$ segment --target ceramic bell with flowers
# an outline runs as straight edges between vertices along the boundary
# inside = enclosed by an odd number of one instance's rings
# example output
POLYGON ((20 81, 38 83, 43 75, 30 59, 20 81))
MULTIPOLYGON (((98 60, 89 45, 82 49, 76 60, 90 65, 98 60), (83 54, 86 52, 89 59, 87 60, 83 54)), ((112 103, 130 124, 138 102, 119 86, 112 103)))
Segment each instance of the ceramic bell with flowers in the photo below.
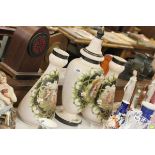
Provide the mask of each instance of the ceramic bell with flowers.
POLYGON ((126 61, 122 58, 117 56, 111 55, 107 55, 104 57, 105 59, 101 64, 103 71, 104 78, 100 79, 100 86, 99 86, 94 100, 92 104, 88 104, 88 106, 84 109, 82 113, 84 117, 90 120, 95 123, 100 124, 103 122, 107 121, 111 114, 113 109, 114 100, 116 87, 116 80, 117 80, 120 73, 123 72, 126 61), (106 63, 105 62, 107 57, 108 57, 108 63, 106 63), (105 63, 104 65, 104 67, 103 68, 102 63, 105 63))
MULTIPOLYGON (((77 125, 81 123, 81 117, 78 116, 78 113, 82 112, 82 116, 90 122, 101 123, 102 119, 109 116, 112 110, 112 106, 115 92, 115 84, 116 78, 119 74, 119 73, 123 71, 124 67, 118 65, 112 61, 111 61, 107 78, 105 80, 105 76, 100 64, 104 59, 101 51, 102 45, 103 40, 102 40, 104 33, 104 29, 100 27, 97 33, 97 36, 93 38, 89 45, 87 47, 80 50, 81 54, 81 57, 72 61, 68 66, 65 81, 63 87, 62 99, 63 101, 63 109, 56 112, 56 118, 60 121, 66 124, 71 125, 77 125), (113 66, 116 69, 113 73, 113 66)), ((114 59, 117 61, 118 58, 114 59)), ((124 59, 123 62, 124 64, 124 59)))
POLYGON ((54 48, 52 52, 49 56, 49 64, 47 68, 43 74, 26 95, 20 103, 18 109, 18 113, 21 120, 28 124, 39 127, 38 126, 43 119, 45 124, 47 123, 50 128, 52 127, 49 123, 50 121, 53 126, 55 129, 54 121, 52 124, 51 120, 54 116, 56 107, 57 99, 58 84, 61 70, 68 62, 68 53, 58 48, 54 48), (48 122, 47 119, 51 119, 48 122))
POLYGON ((67 68, 64 84, 63 83, 62 102, 63 106, 61 110, 56 111, 56 115, 55 115, 58 120, 68 125, 75 126, 81 123, 82 119, 81 118, 78 114, 83 111, 87 104, 94 102, 95 98, 95 97, 103 79, 104 79, 103 72, 100 66, 101 60, 102 62, 104 58, 101 51, 102 43, 102 39, 101 39, 104 34, 104 30, 101 26, 97 33, 97 36, 93 38, 89 45, 89 46, 80 50, 81 56, 80 58, 75 59, 71 61, 67 68))

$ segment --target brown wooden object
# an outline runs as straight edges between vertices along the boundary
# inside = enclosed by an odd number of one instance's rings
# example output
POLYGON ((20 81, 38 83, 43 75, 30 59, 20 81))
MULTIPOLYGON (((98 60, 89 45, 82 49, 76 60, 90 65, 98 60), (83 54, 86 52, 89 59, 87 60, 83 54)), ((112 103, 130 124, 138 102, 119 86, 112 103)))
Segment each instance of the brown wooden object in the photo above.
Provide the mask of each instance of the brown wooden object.
POLYGON ((44 71, 44 69, 45 71, 49 63, 49 56, 50 54, 53 50, 53 48, 59 48, 66 51, 68 43, 68 41, 67 37, 66 37, 61 33, 57 33, 50 35, 49 48, 45 56, 44 57, 40 68, 44 71))
POLYGON ((41 64, 41 62, 44 56, 48 49, 49 45, 49 32, 47 28, 45 27, 40 27, 32 26, 34 27, 27 26, 23 27, 17 27, 17 28, 13 35, 10 43, 8 47, 6 52, 5 57, 1 63, 0 64, 0 68, 6 72, 10 75, 15 78, 19 78, 30 77, 30 78, 39 76, 38 71, 41 64))

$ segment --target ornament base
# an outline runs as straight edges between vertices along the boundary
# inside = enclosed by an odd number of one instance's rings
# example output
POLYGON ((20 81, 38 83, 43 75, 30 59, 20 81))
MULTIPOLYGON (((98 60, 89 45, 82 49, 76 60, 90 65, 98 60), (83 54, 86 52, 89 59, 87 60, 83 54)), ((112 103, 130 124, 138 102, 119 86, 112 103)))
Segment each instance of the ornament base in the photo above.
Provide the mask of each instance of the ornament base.
POLYGON ((44 118, 42 118, 38 120, 40 125, 38 128, 43 129, 50 129, 57 128, 57 126, 58 126, 56 122, 50 119, 44 118))
POLYGON ((56 119, 64 124, 71 126, 77 126, 82 123, 82 121, 81 117, 76 114, 73 114, 69 113, 62 109, 57 109, 55 115, 55 117, 56 119))

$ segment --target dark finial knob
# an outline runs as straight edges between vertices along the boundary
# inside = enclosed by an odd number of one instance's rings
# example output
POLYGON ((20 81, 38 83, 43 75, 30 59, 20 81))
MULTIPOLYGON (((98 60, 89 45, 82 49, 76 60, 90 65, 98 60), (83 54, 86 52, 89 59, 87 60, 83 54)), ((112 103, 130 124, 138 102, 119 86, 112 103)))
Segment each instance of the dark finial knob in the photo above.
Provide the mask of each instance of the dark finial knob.
POLYGON ((104 34, 104 27, 102 26, 98 28, 97 35, 96 37, 99 39, 101 39, 104 34))

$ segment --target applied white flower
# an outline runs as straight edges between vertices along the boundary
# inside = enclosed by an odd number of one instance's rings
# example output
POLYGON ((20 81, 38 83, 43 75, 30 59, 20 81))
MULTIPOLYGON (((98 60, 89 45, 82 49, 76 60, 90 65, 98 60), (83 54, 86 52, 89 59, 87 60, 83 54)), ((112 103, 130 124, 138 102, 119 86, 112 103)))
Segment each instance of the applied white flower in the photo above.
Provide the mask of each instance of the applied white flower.
POLYGON ((42 98, 37 98, 37 102, 39 103, 44 101, 43 100, 42 98))
POLYGON ((110 86, 106 86, 105 88, 106 90, 110 90, 110 86))
POLYGON ((100 76, 96 76, 96 79, 100 79, 100 76))
POLYGON ((53 81, 55 82, 51 84, 53 85, 50 86, 51 89, 57 89, 58 85, 57 81, 53 81))
POLYGON ((96 106, 94 107, 93 108, 93 113, 95 114, 99 114, 100 111, 98 107, 96 106))
POLYGON ((79 89, 82 84, 81 82, 77 82, 75 86, 76 89, 79 89))
POLYGON ((35 96, 36 92, 36 89, 33 89, 31 92, 31 96, 35 96))
POLYGON ((93 68, 90 72, 91 75, 94 75, 96 72, 93 68))
POLYGON ((78 99, 75 99, 74 103, 76 104, 74 105, 79 105, 77 106, 81 105, 81 104, 78 99))
POLYGON ((100 99, 98 99, 97 102, 98 105, 101 105, 102 104, 102 100, 100 99))
POLYGON ((32 109, 35 114, 39 114, 39 110, 34 106, 32 109))
POLYGON ((86 92, 82 92, 81 95, 81 96, 85 97, 87 95, 86 92))
POLYGON ((46 75, 43 76, 42 80, 44 80, 50 77, 47 73, 46 75))
POLYGON ((51 87, 52 85, 52 83, 51 82, 47 82, 46 85, 46 86, 51 87))

